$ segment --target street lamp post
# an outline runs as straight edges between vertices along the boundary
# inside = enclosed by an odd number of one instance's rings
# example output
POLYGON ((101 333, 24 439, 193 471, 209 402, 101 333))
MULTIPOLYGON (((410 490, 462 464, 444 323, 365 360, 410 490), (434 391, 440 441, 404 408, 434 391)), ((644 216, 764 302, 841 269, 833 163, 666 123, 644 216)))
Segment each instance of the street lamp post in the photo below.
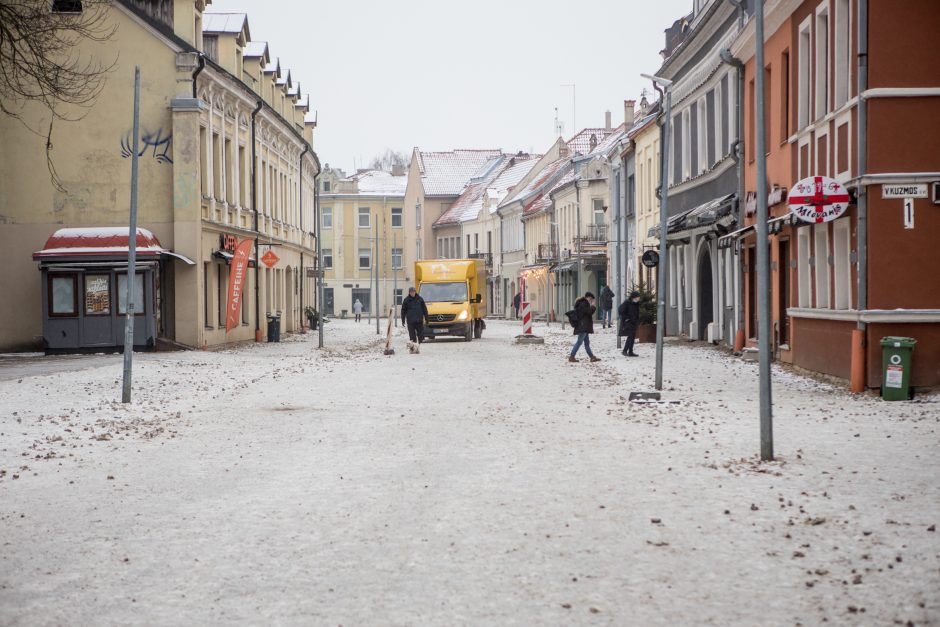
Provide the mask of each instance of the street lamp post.
POLYGON ((660 209, 660 242, 659 263, 657 269, 657 317, 655 373, 655 388, 660 391, 663 386, 663 349, 666 313, 666 292, 663 288, 664 281, 668 276, 667 233, 668 212, 667 214, 669 159, 669 133, 671 118, 671 88, 673 81, 661 77, 645 74, 640 75, 650 80, 662 87, 664 94, 664 112, 663 133, 664 139, 661 152, 662 159, 660 189, 661 196, 660 209))

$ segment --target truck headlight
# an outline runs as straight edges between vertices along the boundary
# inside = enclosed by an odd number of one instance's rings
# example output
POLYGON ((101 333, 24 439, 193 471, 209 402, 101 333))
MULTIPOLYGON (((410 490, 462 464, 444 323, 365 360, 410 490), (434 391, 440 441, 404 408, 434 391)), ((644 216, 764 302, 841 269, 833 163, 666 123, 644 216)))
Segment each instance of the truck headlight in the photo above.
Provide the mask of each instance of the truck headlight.
POLYGON ((467 310, 462 310, 457 319, 462 321, 467 319, 468 317, 468 312, 467 310))

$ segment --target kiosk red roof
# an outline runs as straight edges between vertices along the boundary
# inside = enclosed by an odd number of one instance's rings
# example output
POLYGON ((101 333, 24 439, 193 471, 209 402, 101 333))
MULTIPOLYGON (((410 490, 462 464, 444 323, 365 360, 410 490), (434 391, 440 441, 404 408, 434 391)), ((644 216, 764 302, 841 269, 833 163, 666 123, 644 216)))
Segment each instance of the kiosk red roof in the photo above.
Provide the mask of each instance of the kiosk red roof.
MULTIPOLYGON (((128 252, 129 231, 128 227, 87 227, 85 228, 65 228, 57 230, 47 241, 43 249, 32 254, 34 259, 49 257, 74 256, 126 256, 128 252)), ((163 248, 156 236, 147 229, 138 227, 136 235, 136 253, 144 257, 169 253, 167 249, 163 248)))

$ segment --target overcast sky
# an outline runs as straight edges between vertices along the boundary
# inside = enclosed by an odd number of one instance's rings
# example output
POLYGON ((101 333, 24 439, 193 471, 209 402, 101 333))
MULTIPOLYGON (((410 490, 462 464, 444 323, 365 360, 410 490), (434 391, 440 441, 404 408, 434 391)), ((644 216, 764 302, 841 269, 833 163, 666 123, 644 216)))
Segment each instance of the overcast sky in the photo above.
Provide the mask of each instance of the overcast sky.
POLYGON ((638 73, 654 73, 660 65, 665 28, 692 8, 692 0, 624 0, 578 3, 555 0, 478 0, 471 3, 452 0, 340 0, 326 3, 306 0, 212 0, 210 12, 247 12, 252 40, 268 40, 271 52, 311 96, 311 107, 319 112, 314 147, 322 162, 351 171, 390 148, 408 154, 415 145, 426 151, 459 148, 490 148, 544 152, 555 139, 554 122, 556 106, 567 138, 576 127, 603 126, 605 110, 611 110, 615 126, 623 120, 623 99, 639 99, 641 90, 652 88, 638 73))

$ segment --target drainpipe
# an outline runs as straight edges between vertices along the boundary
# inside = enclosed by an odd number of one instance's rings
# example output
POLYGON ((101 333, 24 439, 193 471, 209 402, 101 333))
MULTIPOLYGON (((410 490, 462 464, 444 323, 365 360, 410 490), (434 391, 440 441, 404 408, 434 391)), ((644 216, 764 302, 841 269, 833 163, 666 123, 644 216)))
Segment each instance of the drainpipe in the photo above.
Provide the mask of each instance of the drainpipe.
MULTIPOLYGON (((737 84, 735 103, 736 131, 736 138, 732 145, 732 156, 736 163, 738 181, 737 206, 737 223, 739 228, 744 227, 745 211, 745 190, 743 148, 744 123, 742 109, 742 103, 745 79, 743 62, 732 55, 729 49, 724 49, 720 51, 721 61, 736 68, 737 84)), ((734 353, 740 353, 744 346, 744 339, 743 266, 739 257, 735 270, 737 282, 737 287, 735 295, 735 322, 736 330, 734 344, 734 353)), ((728 0, 740 8, 740 4, 735 0, 728 0)))
MULTIPOLYGON (((299 197, 299 226, 301 233, 301 237, 303 237, 303 182, 302 178, 303 174, 303 158, 309 150, 309 145, 305 144, 299 159, 298 191, 299 197)), ((304 283, 305 279, 304 272, 304 260, 303 251, 300 254, 300 276, 299 280, 300 290, 300 306, 301 326, 303 326, 304 314, 304 283)))
MULTIPOLYGON (((856 176, 859 180, 857 190, 857 281, 857 308, 860 313, 868 308, 868 271, 867 230, 867 186, 860 180, 867 174, 867 138, 868 116, 867 102, 862 96, 868 88, 868 0, 858 0, 858 40, 857 93, 859 94, 857 140, 858 147, 856 176)), ((866 343, 867 325, 859 319, 856 330, 852 333, 851 375, 850 386, 851 392, 862 393, 866 386, 866 343)))
POLYGON ((259 229, 259 214, 257 205, 256 146, 256 116, 262 108, 263 100, 258 100, 256 107, 251 114, 251 197, 253 212, 253 229, 255 233, 255 306, 256 322, 255 341, 260 342, 262 336, 260 322, 260 270, 259 229))
POLYGON ((746 10, 743 0, 729 0, 727 1, 736 8, 738 12, 739 26, 743 27, 746 17, 746 10))
POLYGON ((204 70, 205 66, 205 57, 201 52, 197 54, 197 60, 198 64, 192 75, 192 96, 194 99, 197 98, 197 84, 196 80, 199 74, 204 70))

